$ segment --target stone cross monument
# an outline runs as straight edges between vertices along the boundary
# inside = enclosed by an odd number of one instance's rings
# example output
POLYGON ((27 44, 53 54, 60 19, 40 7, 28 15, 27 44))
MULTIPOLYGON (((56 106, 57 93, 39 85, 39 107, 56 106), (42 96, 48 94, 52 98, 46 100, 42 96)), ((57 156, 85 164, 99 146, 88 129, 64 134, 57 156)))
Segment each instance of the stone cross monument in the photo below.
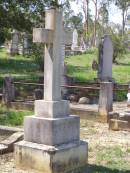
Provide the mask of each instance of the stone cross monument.
POLYGON ((105 35, 100 44, 99 45, 99 59, 98 61, 99 65, 98 70, 98 78, 102 81, 111 81, 112 79, 112 69, 113 53, 113 48, 112 41, 109 35, 105 35))
POLYGON ((45 43, 45 50, 44 87, 44 100, 37 100, 35 103, 35 116, 31 117, 26 117, 24 123, 24 141, 19 142, 15 146, 15 157, 16 165, 20 167, 29 168, 35 169, 47 173, 62 173, 73 172, 73 170, 80 168, 86 165, 87 159, 87 143, 83 141, 80 141, 79 132, 80 123, 78 116, 69 116, 69 102, 67 101, 61 100, 61 91, 60 84, 61 86, 62 66, 62 45, 67 43, 71 41, 71 34, 64 31, 62 21, 62 9, 51 9, 46 11, 45 25, 45 29, 34 29, 33 34, 33 38, 34 42, 40 42, 45 43))

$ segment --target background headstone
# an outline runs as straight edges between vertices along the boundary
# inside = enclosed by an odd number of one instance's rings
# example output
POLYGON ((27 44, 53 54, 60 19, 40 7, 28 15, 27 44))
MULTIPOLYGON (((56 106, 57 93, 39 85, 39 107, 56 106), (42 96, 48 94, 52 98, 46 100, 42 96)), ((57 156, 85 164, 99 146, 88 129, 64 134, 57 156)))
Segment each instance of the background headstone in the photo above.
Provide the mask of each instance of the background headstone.
POLYGON ((4 103, 6 103, 8 105, 13 101, 15 100, 15 92, 14 79, 11 77, 5 77, 3 87, 3 97, 4 103))
POLYGON ((74 50, 78 47, 78 33, 76 29, 74 29, 73 34, 72 45, 71 49, 74 50))
POLYGON ((10 54, 14 55, 19 53, 18 49, 19 39, 19 33, 17 31, 13 31, 12 34, 11 47, 10 54))
POLYGON ((29 46, 28 35, 29 34, 25 33, 23 35, 23 54, 28 54, 29 50, 28 52, 29 49, 29 46))

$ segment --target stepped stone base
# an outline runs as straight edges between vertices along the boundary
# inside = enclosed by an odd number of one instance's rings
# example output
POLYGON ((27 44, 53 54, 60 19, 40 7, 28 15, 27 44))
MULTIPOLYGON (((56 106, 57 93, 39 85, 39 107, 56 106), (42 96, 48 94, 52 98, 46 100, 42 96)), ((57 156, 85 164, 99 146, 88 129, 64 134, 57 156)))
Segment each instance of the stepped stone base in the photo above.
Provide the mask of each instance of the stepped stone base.
POLYGON ((80 172, 79 168, 86 166, 87 162, 88 144, 86 142, 82 141, 81 141, 74 143, 70 143, 58 146, 49 146, 41 144, 32 143, 30 142, 22 141, 20 142, 15 144, 15 159, 16 165, 17 167, 21 167, 26 169, 30 168, 35 170, 40 171, 43 173, 74 173, 78 170, 75 169, 79 169, 78 173, 83 173, 81 168, 81 171, 80 172))
POLYGON ((79 132, 80 126, 80 120, 78 116, 70 116, 63 118, 58 118, 54 119, 37 117, 27 116, 24 121, 24 130, 25 134, 24 137, 25 141, 36 143, 53 146, 60 145, 74 141, 79 141, 79 136, 80 130, 79 132))

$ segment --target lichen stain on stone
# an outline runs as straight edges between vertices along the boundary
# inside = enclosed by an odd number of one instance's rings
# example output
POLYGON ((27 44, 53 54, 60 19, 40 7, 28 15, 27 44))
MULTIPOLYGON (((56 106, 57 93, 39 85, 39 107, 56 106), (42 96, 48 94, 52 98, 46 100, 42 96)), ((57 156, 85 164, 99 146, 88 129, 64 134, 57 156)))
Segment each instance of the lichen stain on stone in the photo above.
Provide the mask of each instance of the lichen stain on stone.
POLYGON ((70 158, 68 162, 67 163, 63 162, 57 162, 59 163, 55 162, 54 164, 54 161, 51 165, 53 171, 59 173, 61 173, 65 171, 65 170, 69 170, 73 167, 74 168, 75 167, 76 168, 79 164, 79 158, 70 158))
POLYGON ((59 161, 58 163, 56 162, 51 165, 52 166, 52 170, 55 172, 60 173, 65 171, 67 166, 69 165, 67 164, 64 162, 64 163, 59 161))

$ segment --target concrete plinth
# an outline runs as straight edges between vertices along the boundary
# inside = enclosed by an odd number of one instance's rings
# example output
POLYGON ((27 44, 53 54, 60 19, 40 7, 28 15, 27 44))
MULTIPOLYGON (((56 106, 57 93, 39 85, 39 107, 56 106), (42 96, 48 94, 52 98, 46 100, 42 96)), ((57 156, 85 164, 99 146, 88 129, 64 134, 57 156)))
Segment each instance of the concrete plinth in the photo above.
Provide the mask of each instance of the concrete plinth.
POLYGON ((25 141, 37 143, 42 144, 55 146, 53 145, 59 145, 67 143, 74 141, 79 141, 79 136, 80 130, 79 132, 80 126, 80 120, 78 116, 70 116, 63 118, 58 118, 54 119, 37 117, 33 117, 27 116, 29 117, 25 117, 24 124, 24 130, 25 134, 24 137, 25 141))
POLYGON ((98 110, 99 114, 102 118, 102 121, 107 121, 108 119, 108 113, 112 111, 113 109, 113 83, 111 82, 102 82, 100 83, 100 87, 99 102, 99 106, 98 110))
MULTIPOLYGON (((72 171, 72 173, 74 173, 76 169, 84 167, 87 163, 86 157, 87 159, 88 146, 86 142, 82 141, 80 141, 76 143, 69 143, 65 145, 61 145, 58 147, 47 146, 42 144, 38 144, 24 141, 18 142, 20 143, 15 144, 15 158, 16 166, 27 169, 35 169, 42 172, 43 173, 67 173, 72 171)), ((81 171, 77 172, 80 173, 80 172, 81 171)), ((83 173, 82 170, 81 173, 83 173)))
POLYGON ((35 103, 35 116, 37 116, 49 118, 54 118, 65 117, 69 115, 70 114, 69 101, 64 100, 56 101, 50 101, 40 100, 36 100, 35 103))

